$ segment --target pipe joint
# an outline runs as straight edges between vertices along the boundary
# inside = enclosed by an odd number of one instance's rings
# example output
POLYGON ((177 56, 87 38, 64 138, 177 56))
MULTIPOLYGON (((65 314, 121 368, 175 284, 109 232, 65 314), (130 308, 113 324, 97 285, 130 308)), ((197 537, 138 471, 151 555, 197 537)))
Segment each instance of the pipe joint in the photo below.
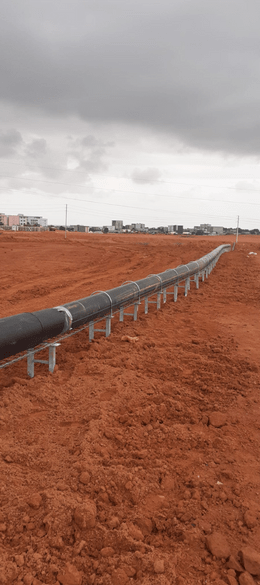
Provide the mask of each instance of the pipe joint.
POLYGON ((65 320, 64 327, 61 333, 63 334, 64 333, 71 329, 73 318, 70 312, 66 307, 62 306, 58 306, 54 308, 60 312, 64 312, 65 314, 65 320))

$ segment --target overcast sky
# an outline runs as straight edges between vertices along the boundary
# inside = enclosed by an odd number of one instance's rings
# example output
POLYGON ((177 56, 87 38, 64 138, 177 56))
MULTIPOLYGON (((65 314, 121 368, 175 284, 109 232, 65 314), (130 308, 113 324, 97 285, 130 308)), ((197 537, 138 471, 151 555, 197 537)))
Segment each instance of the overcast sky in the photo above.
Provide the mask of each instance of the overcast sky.
POLYGON ((9 214, 21 213, 43 215, 51 224, 64 223, 65 205, 68 204, 68 222, 90 225, 109 225, 112 219, 122 219, 124 223, 139 222, 152 226, 180 223, 188 227, 202 223, 234 227, 239 214, 241 227, 260 229, 260 5, 259 0, 219 0, 214 3, 207 0, 117 0, 1 0, 0 9, 0 211, 9 214))

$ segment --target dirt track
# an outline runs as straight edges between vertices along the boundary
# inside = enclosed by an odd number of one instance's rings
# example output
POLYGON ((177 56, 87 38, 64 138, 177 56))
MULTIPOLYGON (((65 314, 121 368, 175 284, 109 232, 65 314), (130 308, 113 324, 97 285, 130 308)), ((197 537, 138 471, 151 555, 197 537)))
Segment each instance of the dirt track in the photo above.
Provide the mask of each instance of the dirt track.
MULTIPOLYGON (((57 366, 53 375, 47 373, 45 365, 35 365, 35 379, 27 379, 25 361, 0 371, 0 559, 0 584, 123 585, 128 584, 179 585, 251 583, 241 580, 242 567, 226 559, 248 546, 260 552, 260 471, 259 448, 260 438, 259 355, 260 333, 259 317, 260 239, 241 236, 236 251, 222 256, 209 278, 196 290, 193 282, 187 299, 180 291, 177 304, 169 299, 159 312, 151 304, 148 315, 144 315, 142 304, 136 324, 129 316, 120 324, 117 316, 113 319, 111 336, 106 340, 100 333, 90 345, 87 330, 65 341, 58 350, 57 366), (126 336, 139 338, 135 343, 121 340, 126 336), (214 541, 215 532, 220 533, 218 547, 214 541), (247 256, 250 251, 258 252, 258 256, 247 256)), ((2 233, 0 237, 1 271, 0 317, 54 306, 84 297, 98 289, 106 290, 127 280, 134 280, 198 258, 232 238, 180 238, 161 236, 101 235, 69 234, 66 242, 62 233, 30 234, 2 233)), ((254 575, 252 583, 260 583, 254 575)))

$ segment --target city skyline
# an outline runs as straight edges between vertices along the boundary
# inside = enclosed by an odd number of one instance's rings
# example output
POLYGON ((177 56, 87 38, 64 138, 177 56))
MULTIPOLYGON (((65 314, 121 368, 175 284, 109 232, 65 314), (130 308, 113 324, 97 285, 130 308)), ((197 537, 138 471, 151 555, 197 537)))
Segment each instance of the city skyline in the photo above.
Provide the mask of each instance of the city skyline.
MULTIPOLYGON (((234 231, 241 230, 246 231, 246 228, 242 228, 239 224, 239 215, 237 218, 237 226, 213 225, 209 223, 201 223, 192 227, 181 224, 172 224, 156 226, 146 225, 145 223, 135 222, 128 224, 122 220, 115 219, 104 225, 88 225, 80 223, 69 224, 67 221, 67 208, 65 215, 65 223, 56 224, 48 223, 48 219, 41 216, 31 215, 26 215, 19 213, 15 215, 7 214, 0 212, 0 228, 5 229, 14 228, 20 226, 38 226, 46 229, 54 227, 64 229, 76 228, 71 231, 80 231, 84 232, 100 230, 106 233, 116 233, 126 231, 148 232, 155 229, 167 233, 174 233, 181 234, 185 232, 201 233, 216 235, 220 235, 231 230, 234 231)), ((252 232, 259 232, 259 228, 252 228, 252 232)))

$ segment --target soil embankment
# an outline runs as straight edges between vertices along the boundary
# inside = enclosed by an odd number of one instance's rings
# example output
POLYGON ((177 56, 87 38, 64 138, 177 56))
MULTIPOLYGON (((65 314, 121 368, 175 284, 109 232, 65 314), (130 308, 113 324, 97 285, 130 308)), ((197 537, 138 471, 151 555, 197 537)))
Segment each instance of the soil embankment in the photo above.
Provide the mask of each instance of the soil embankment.
MULTIPOLYGON (((57 351, 57 365, 54 374, 49 374, 45 365, 35 364, 35 379, 27 379, 25 360, 0 371, 0 583, 19 585, 135 585, 182 585, 251 583, 258 583, 258 557, 252 562, 252 549, 260 554, 260 425, 259 320, 260 238, 241 237, 235 251, 222 256, 209 278, 196 291, 194 282, 186 299, 181 288, 176 304, 170 295, 160 311, 150 304, 147 316, 141 304, 137 323, 127 316, 122 324, 115 315, 110 338, 97 334, 93 343, 89 344, 87 330, 64 341, 57 351)), ((65 242, 64 233, 28 234, 1 233, 0 238, 1 270, 0 317, 54 306, 87 296, 97 289, 106 290, 127 280, 134 280, 201 257, 222 243, 231 243, 231 238, 182 238, 162 236, 102 235, 69 234, 65 242)))

